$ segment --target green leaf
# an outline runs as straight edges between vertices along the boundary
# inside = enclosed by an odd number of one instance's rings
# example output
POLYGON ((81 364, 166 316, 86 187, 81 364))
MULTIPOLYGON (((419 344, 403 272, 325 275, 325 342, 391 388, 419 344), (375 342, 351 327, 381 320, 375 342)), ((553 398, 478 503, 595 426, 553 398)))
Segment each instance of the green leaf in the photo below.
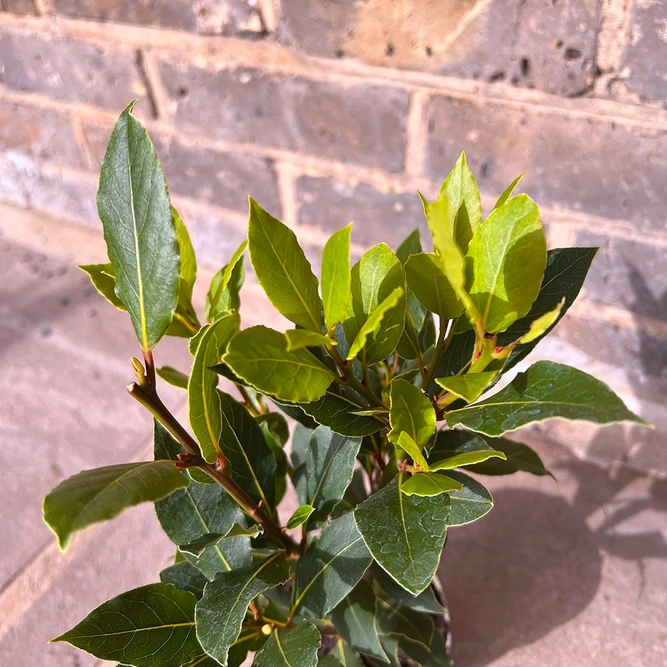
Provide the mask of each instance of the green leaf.
POLYGON ((428 498, 405 495, 400 491, 399 475, 384 487, 355 508, 354 513, 358 528, 368 548, 378 564, 403 587, 415 596, 421 593, 430 583, 436 571, 445 539, 450 509, 449 499, 446 494, 428 498))
POLYGON ((188 383, 189 379, 188 375, 170 366, 163 366, 157 369, 157 375, 169 384, 175 387, 187 390, 188 383))
POLYGON ((235 523, 226 534, 212 533, 207 533, 186 544, 179 547, 180 552, 184 554, 190 554, 196 556, 200 556, 206 550, 220 546, 223 541, 239 537, 257 538, 264 531, 261 525, 255 525, 248 527, 235 523))
POLYGON ((197 266, 195 252, 187 229, 180 215, 173 206, 171 208, 179 250, 180 260, 180 278, 182 282, 181 287, 183 292, 179 294, 179 301, 189 305, 192 295, 192 291, 196 281, 197 271, 197 266))
POLYGON ((606 384, 583 372, 568 366, 547 361, 541 361, 534 364, 525 372, 518 375, 508 386, 484 401, 447 413, 446 419, 450 429, 459 424, 471 430, 493 436, 497 436, 529 424, 557 417, 572 420, 582 420, 600 424, 607 424, 627 421, 648 425, 645 421, 628 410, 622 401, 606 384))
POLYGON ((255 419, 260 426, 265 425, 273 438, 280 447, 284 447, 290 436, 289 427, 283 415, 277 412, 266 412, 255 417, 255 419))
POLYGON ((554 324, 558 319, 565 302, 563 298, 556 308, 546 313, 532 322, 528 332, 522 336, 517 340, 517 344, 527 344, 535 341, 543 336, 554 324))
POLYGON ((465 452, 429 464, 429 469, 433 472, 441 470, 450 470, 459 467, 472 465, 480 463, 494 457, 506 460, 507 458, 504 452, 490 449, 481 449, 481 450, 465 452))
POLYGON ((215 462, 220 451, 219 440, 222 427, 222 422, 220 398, 217 391, 218 375, 209 368, 217 364, 238 328, 240 320, 237 313, 231 313, 206 327, 197 337, 198 343, 188 384, 188 403, 190 424, 201 448, 203 457, 210 463, 215 462))
POLYGON ((381 644, 376 623, 376 597, 371 585, 362 579, 348 595, 330 612, 329 616, 336 630, 348 644, 360 652, 378 659, 383 662, 390 662, 381 644))
POLYGON ((442 257, 433 253, 419 253, 411 256, 405 266, 406 278, 408 285, 422 304, 429 310, 437 314, 444 320, 457 318, 464 310, 455 291, 447 277, 443 265, 442 257))
POLYGON ((188 561, 181 561, 166 568, 160 572, 160 579, 162 583, 174 585, 177 589, 193 593, 198 599, 202 596, 204 587, 209 581, 202 572, 188 561))
POLYGON ((378 305, 368 317, 366 321, 359 330, 351 345, 347 358, 348 361, 354 359, 366 346, 368 337, 377 335, 386 314, 404 300, 404 288, 397 287, 378 305))
POLYGON ((405 431, 404 431, 399 434, 398 442, 397 445, 407 453, 413 460, 416 464, 420 466, 423 470, 428 471, 429 467, 420 449, 416 444, 412 437, 405 431))
POLYGON ((404 240, 397 249, 396 255, 402 265, 405 265, 411 255, 420 253, 422 250, 419 228, 415 228, 404 240))
POLYGON ((206 297, 205 316, 208 322, 216 320, 229 310, 239 310, 239 291, 244 279, 243 258, 248 242, 244 240, 233 254, 229 262, 213 276, 209 290, 206 297))
POLYGON ((303 525, 314 511, 314 507, 305 503, 296 509, 286 524, 286 528, 289 530, 293 530, 303 525))
POLYGON ((350 239, 352 222, 333 234, 326 243, 323 250, 321 276, 322 294, 325 322, 328 329, 339 323, 343 322, 347 317, 350 305, 350 239))
POLYGON ((399 585, 383 569, 376 565, 372 565, 373 576, 378 585, 390 596, 396 600, 400 605, 405 606, 415 611, 430 614, 444 614, 445 610, 436 598, 432 585, 428 587, 418 595, 414 596, 399 585))
POLYGON ((372 562, 371 555, 365 545, 356 527, 352 512, 348 512, 333 520, 322 529, 321 536, 313 540, 297 564, 292 609, 293 613, 303 605, 318 617, 322 617, 338 604, 356 585, 372 562))
POLYGON ((493 500, 491 495, 483 485, 471 477, 459 471, 449 471, 448 476, 462 485, 462 489, 450 493, 451 515, 449 521, 450 526, 464 525, 480 518, 490 511, 493 506, 493 500))
POLYGON ((505 330, 514 322, 528 313, 538 294, 546 265, 546 242, 537 207, 528 196, 523 194, 511 199, 490 214, 471 241, 467 256, 467 271, 470 297, 482 317, 485 330, 494 333, 505 330))
POLYGON ((315 347, 323 345, 337 345, 337 342, 331 338, 323 334, 310 331, 304 329, 286 330, 285 336, 287 343, 287 350, 292 351, 307 347, 315 347))
POLYGON ((228 364, 234 373, 261 392, 273 395, 280 399, 292 402, 311 402, 320 398, 334 379, 334 373, 306 349, 288 352, 285 335, 264 326, 255 326, 240 332, 233 338, 224 357, 224 362, 228 364))
POLYGON ((57 642, 63 641, 85 651, 102 660, 114 660, 140 667, 179 667, 202 652, 195 634, 194 613, 196 598, 192 593, 181 591, 169 584, 155 583, 128 591, 100 605, 75 627, 52 641, 57 642))
POLYGON ((323 305, 318 293, 318 282, 304 253, 299 244, 293 231, 262 209, 251 197, 248 238, 251 262, 258 280, 272 304, 284 317, 305 329, 321 333, 323 324, 322 317, 323 305))
POLYGON ((315 429, 310 437, 308 446, 305 452, 305 462, 303 473, 296 484, 297 494, 301 505, 309 505, 315 508, 309 520, 311 525, 325 520, 341 500, 352 479, 356 458, 361 445, 361 439, 344 436, 335 433, 325 426, 320 426, 315 429))
POLYGON ((505 189, 497 201, 492 210, 494 210, 500 207, 508 201, 511 197, 515 189, 519 183, 522 179, 526 172, 523 172, 505 189))
POLYGON ((45 521, 57 537, 60 548, 65 549, 73 533, 96 523, 114 518, 127 508, 143 502, 158 500, 187 485, 188 481, 175 466, 172 461, 154 461, 114 465, 81 472, 63 481, 46 496, 43 503, 43 515, 45 521))
MULTIPOLYGON (((433 374, 434 378, 439 378, 454 376, 464 371, 470 365, 475 349, 475 343, 476 337, 474 331, 469 330, 462 333, 454 335, 452 340, 447 349, 442 355, 433 374)), ((431 381, 427 391, 428 395, 438 394, 440 391, 435 379, 431 381)), ((463 318, 459 318, 458 322, 462 322, 463 318)))
POLYGON ((433 497, 447 492, 459 490, 461 485, 445 476, 434 472, 420 472, 412 476, 401 484, 401 492, 408 496, 433 497))
POLYGON ((111 263, 103 264, 80 265, 79 268, 88 274, 94 287, 103 296, 114 306, 120 310, 125 311, 127 310, 123 303, 115 293, 116 281, 115 273, 111 263))
POLYGON ((436 379, 435 382, 442 388, 454 395, 468 402, 472 402, 478 399, 496 377, 499 371, 488 371, 490 372, 473 373, 436 379))
POLYGON ((108 254, 116 276, 116 294, 129 312, 135 332, 143 349, 147 350, 153 347, 167 331, 177 304, 180 276, 180 266, 178 243, 165 179, 154 148, 144 128, 131 114, 135 101, 121 113, 111 134, 101 170, 97 199, 98 211, 103 225, 108 254))
POLYGON ((253 662, 253 666, 258 667, 315 667, 318 661, 317 655, 321 642, 321 636, 316 627, 306 620, 295 628, 282 628, 275 630, 261 650, 257 653, 253 662))
POLYGON ((426 443, 436 430, 436 418, 435 411, 431 402, 421 390, 405 380, 396 379, 390 383, 390 411, 389 415, 391 430, 388 435, 389 441, 397 445, 401 433, 407 433, 421 452, 426 443))
POLYGON ((319 661, 322 667, 351 667, 364 667, 365 663, 361 658, 358 653, 351 648, 345 641, 339 640, 333 647, 328 655, 319 661))
POLYGON ((231 469, 230 473, 232 477, 254 500, 261 502, 270 514, 275 503, 275 478, 277 466, 276 458, 267 442, 261 429, 257 422, 243 405, 227 394, 218 391, 221 408, 221 420, 222 426, 219 443, 231 469))
POLYGON ((529 446, 503 438, 494 438, 489 441, 496 449, 506 454, 506 460, 494 458, 469 468, 470 471, 478 474, 495 475, 501 475, 512 474, 519 471, 523 471, 540 476, 553 476, 545 467, 539 455, 529 446))
MULTIPOLYGON (((405 289, 404 273, 400 261, 386 244, 382 243, 367 251, 352 268, 351 274, 352 314, 344 323, 345 333, 349 341, 353 341, 370 316, 387 297, 398 288, 405 289)), ((369 334, 365 349, 365 361, 371 364, 384 360, 395 350, 403 332, 405 317, 406 299, 404 294, 396 306, 387 314, 379 331, 375 334, 369 334)))
POLYGON ((198 639, 206 652, 221 663, 226 664, 230 648, 239 636, 248 605, 257 595, 286 582, 290 574, 289 566, 283 552, 278 552, 261 561, 257 561, 251 566, 243 569, 220 573, 205 587, 203 598, 196 604, 195 616, 198 639))

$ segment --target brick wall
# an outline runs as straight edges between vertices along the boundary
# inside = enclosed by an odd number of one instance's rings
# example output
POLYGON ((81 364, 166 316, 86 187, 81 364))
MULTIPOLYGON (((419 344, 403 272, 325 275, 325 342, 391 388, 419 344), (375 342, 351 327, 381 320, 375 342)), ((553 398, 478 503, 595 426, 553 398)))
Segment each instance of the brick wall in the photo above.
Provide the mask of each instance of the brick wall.
POLYGON ((298 231, 315 264, 325 237, 353 219, 356 254, 380 239, 395 243, 422 219, 416 188, 432 197, 461 150, 466 150, 487 202, 521 171, 529 171, 522 186, 541 206, 552 246, 574 244, 602 246, 581 299, 539 354, 587 368, 614 386, 632 406, 657 424, 654 432, 618 427, 597 431, 580 424, 550 424, 548 433, 570 443, 580 454, 667 473, 667 237, 664 212, 667 207, 667 5, 637 0, 339 0, 2 0, 0 22, 0 198, 20 206, 37 208, 84 224, 98 225, 94 201, 99 164, 116 115, 132 98, 142 99, 136 111, 148 127, 162 158, 174 200, 193 230, 203 262, 218 268, 243 237, 248 193, 298 231))

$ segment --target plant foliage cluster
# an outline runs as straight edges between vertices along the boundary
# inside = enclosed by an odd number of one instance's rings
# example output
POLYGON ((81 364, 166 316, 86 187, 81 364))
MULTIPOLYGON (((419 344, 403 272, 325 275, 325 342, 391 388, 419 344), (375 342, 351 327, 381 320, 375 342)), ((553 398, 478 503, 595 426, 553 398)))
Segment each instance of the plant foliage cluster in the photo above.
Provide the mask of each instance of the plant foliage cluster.
POLYGON ((202 326, 191 300, 198 267, 186 227, 171 205, 165 179, 149 137, 132 114, 132 104, 119 116, 102 165, 98 201, 110 263, 83 267, 98 290, 116 307, 128 312, 144 358, 131 360, 136 379, 127 390, 155 416, 153 461, 121 464, 80 473, 59 484, 44 500, 44 517, 64 549, 73 533, 140 502, 153 501, 162 528, 178 548, 173 563, 160 573, 160 581, 113 597, 55 641, 65 641, 102 659, 139 667, 238 666, 252 653, 256 667, 329 667, 413 663, 428 667, 451 665, 440 628, 444 610, 432 583, 449 528, 475 521, 492 509, 492 497, 476 475, 549 474, 534 450, 503 435, 525 425, 556 417, 603 423, 639 420, 605 384, 574 368, 546 361, 535 363, 494 394, 484 395, 549 333, 577 296, 596 250, 588 247, 548 250, 537 207, 527 195, 512 195, 519 178, 507 188, 485 220, 476 183, 462 154, 434 202, 422 200, 435 251, 424 251, 416 230, 395 251, 381 242, 350 266, 350 225, 339 230, 325 243, 319 282, 292 231, 250 199, 248 238, 210 282, 202 326), (239 312, 246 248, 255 274, 271 303, 295 327, 283 333, 261 325, 241 329, 239 312), (165 334, 187 338, 193 362, 188 372, 154 364, 152 349, 165 334), (187 391, 190 431, 165 406, 157 393, 157 377, 187 391), (283 525, 277 508, 291 482, 301 505, 283 525), (290 456, 284 449, 293 423, 290 456))

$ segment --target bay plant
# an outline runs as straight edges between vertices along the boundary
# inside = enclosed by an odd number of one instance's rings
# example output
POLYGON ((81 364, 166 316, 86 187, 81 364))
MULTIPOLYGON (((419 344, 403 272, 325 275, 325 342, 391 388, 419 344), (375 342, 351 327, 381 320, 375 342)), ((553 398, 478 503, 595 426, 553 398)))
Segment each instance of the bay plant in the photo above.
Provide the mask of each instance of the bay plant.
POLYGON ((497 388, 496 384, 547 336, 576 299, 597 249, 572 247, 548 250, 538 208, 529 195, 514 194, 515 180, 485 217, 474 177, 461 154, 434 201, 421 200, 431 238, 423 244, 416 230, 395 250, 382 241, 351 264, 351 225, 338 229, 323 247, 319 280, 292 230, 250 198, 247 238, 212 278, 202 313, 191 303, 198 269, 187 227, 171 203, 165 178, 149 136, 132 114, 133 103, 118 117, 102 165, 97 202, 110 262, 83 266, 97 289, 114 307, 127 312, 138 342, 128 393, 154 416, 154 458, 80 472, 57 486, 44 500, 44 518, 64 550, 75 533, 141 502, 152 502, 162 529, 175 544, 175 555, 156 581, 113 597, 53 641, 66 642, 98 658, 136 667, 238 666, 247 661, 258 667, 366 666, 412 664, 433 667, 452 665, 445 642, 443 600, 434 580, 448 531, 479 519, 492 509, 493 499, 481 480, 487 475, 550 474, 534 450, 506 434, 554 417, 604 424, 625 421, 642 423, 604 383, 576 368, 540 360, 497 388), (242 324, 241 294, 248 258, 256 279, 277 311, 294 325, 286 331, 242 324), (164 336, 181 337, 191 356, 190 367, 176 368, 153 351, 164 336), (185 391, 189 423, 179 420, 159 397, 162 382, 185 391), (286 514, 281 503, 287 492, 298 499, 298 509, 286 514))

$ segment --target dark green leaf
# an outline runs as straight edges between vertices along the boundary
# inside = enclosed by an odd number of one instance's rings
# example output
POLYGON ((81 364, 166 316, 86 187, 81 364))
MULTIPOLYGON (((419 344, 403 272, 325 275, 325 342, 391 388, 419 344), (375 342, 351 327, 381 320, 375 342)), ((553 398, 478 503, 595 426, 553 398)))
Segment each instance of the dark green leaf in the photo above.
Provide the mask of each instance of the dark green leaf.
POLYGON ((471 430, 493 436, 497 436, 525 425, 556 417, 573 420, 584 420, 599 424, 606 424, 629 421, 647 425, 645 421, 628 410, 620 398, 605 384, 583 372, 568 366, 547 361, 541 361, 534 364, 525 372, 520 374, 504 389, 484 401, 447 413, 446 418, 450 429, 459 424, 471 430))
POLYGON ((266 412, 256 417, 256 421, 261 425, 265 424, 268 430, 279 446, 284 447, 290 437, 289 426, 283 415, 277 412, 266 412))
POLYGON ((247 527, 234 523, 230 529, 226 534, 214 533, 207 533, 186 544, 179 547, 181 554, 189 554, 200 557, 204 551, 222 546, 226 540, 240 537, 255 538, 259 536, 263 531, 262 525, 254 525, 247 527))
POLYGON ((206 298, 205 313, 207 321, 211 322, 216 320, 229 310, 239 310, 239 291, 244 279, 243 256, 248 243, 244 240, 233 254, 229 263, 214 275, 206 298))
POLYGON ((527 445, 502 438, 490 438, 488 443, 500 451, 504 452, 507 458, 506 460, 494 458, 470 467, 470 471, 478 474, 499 475, 511 474, 520 471, 528 472, 540 476, 553 476, 545 467, 538 454, 527 445))
POLYGON ((188 481, 171 461, 154 461, 114 465, 81 472, 63 481, 46 496, 43 505, 44 520, 56 535, 61 549, 65 549, 73 533, 98 522, 114 518, 127 508, 143 502, 159 500, 179 489, 188 485, 188 481))
POLYGON ((344 435, 360 437, 374 433, 385 428, 385 423, 371 416, 356 414, 361 408, 353 403, 347 398, 337 393, 333 387, 327 391, 323 397, 316 401, 298 406, 319 423, 328 427, 335 432, 344 435))
POLYGON ((261 561, 257 561, 250 567, 218 574, 215 579, 206 586, 202 599, 197 603, 195 613, 197 636, 202 646, 208 654, 223 664, 226 664, 230 648, 239 636, 248 605, 259 594, 286 582, 290 574, 289 566, 283 553, 278 552, 261 561))
POLYGON ((419 228, 415 228, 404 240, 397 249, 396 255, 402 265, 405 265, 410 255, 420 253, 422 250, 419 228))
POLYGON ((329 329, 336 324, 341 323, 346 319, 350 305, 350 245, 351 223, 333 234, 326 243, 323 250, 321 276, 324 313, 326 326, 329 329))
POLYGON ((289 530, 293 530, 303 525, 314 511, 314 507, 308 504, 304 504, 297 508, 287 522, 285 527, 289 530))
POLYGON ((323 664, 323 667, 346 667, 364 667, 365 663, 361 658, 358 653, 351 648, 345 641, 339 640, 334 646, 329 654, 326 658, 320 660, 320 664, 323 664))
POLYGON ((318 661, 317 654, 321 641, 321 637, 317 627, 306 621, 296 627, 278 629, 273 632, 264 646, 256 655, 252 664, 256 667, 315 667, 318 661))
POLYGON ((139 667, 180 667, 202 652, 195 634, 194 614, 196 598, 192 593, 181 591, 169 584, 157 583, 134 589, 109 600, 94 610, 79 625, 52 641, 64 641, 103 660, 116 660, 139 667))
POLYGON ((449 522, 450 526, 462 525, 473 522, 483 516, 493 508, 493 500, 491 494, 481 483, 469 476, 459 471, 448 471, 447 475, 462 485, 461 490, 450 492, 451 516, 449 522))
POLYGON ((126 311, 126 307, 118 297, 115 292, 116 280, 115 272, 111 263, 103 264, 81 265, 78 267, 86 272, 89 276, 96 290, 110 302, 114 306, 122 311, 126 311))
POLYGON ((428 587, 418 595, 414 596, 399 585, 383 569, 376 565, 372 565, 373 576, 378 585, 389 595, 402 605, 418 612, 432 614, 444 614, 445 610, 438 601, 434 593, 432 585, 428 587))
POLYGON ((372 558, 357 529, 351 511, 333 520, 323 528, 320 537, 313 540, 297 564, 292 611, 298 610, 302 605, 319 617, 323 617, 349 593, 363 575, 372 562, 372 558))
POLYGON ((189 562, 185 561, 181 561, 166 568, 160 572, 160 580, 166 584, 172 584, 180 590, 191 592, 198 598, 202 596, 204 587, 209 581, 201 571, 189 562))
MULTIPOLYGON (((474 352, 475 340, 475 333, 471 330, 462 333, 454 335, 450 344, 446 351, 442 354, 432 377, 437 378, 442 378, 456 375, 470 364, 474 352)), ((434 378, 428 387, 428 394, 437 394, 440 390, 434 378)), ((459 322, 463 320, 459 318, 459 322)))
POLYGON ((251 198, 248 237, 251 262, 258 280, 274 307, 285 317, 301 327, 318 333, 322 333, 322 302, 318 293, 318 282, 312 271, 311 266, 299 244, 293 231, 265 211, 251 198))
POLYGON ((404 432, 408 434, 416 444, 420 451, 436 430, 436 414, 431 402, 420 389, 405 380, 395 379, 390 383, 390 411, 389 415, 391 427, 388 437, 392 443, 398 443, 400 434, 404 432))
POLYGON ((405 266, 406 278, 408 285, 422 304, 429 310, 439 315, 442 320, 453 319, 462 314, 463 308, 444 271, 442 257, 433 253, 421 253, 411 256, 405 266))
POLYGON ((413 475, 401 484, 401 491, 408 496, 433 497, 445 493, 458 490, 462 487, 460 484, 446 476, 433 472, 421 472, 413 475))
POLYGON ((188 375, 170 366, 163 366, 157 369, 157 375, 170 385, 186 390, 187 388, 189 377, 188 375))
POLYGON ((355 508, 354 513, 358 528, 371 553, 380 566, 402 586, 414 595, 418 595, 430 584, 438 565, 445 538, 450 509, 448 494, 427 498, 405 495, 400 491, 399 476, 355 508))
POLYGON ((98 209, 103 225, 108 254, 116 276, 116 294, 128 310, 137 336, 143 349, 147 350, 153 347, 166 332, 177 304, 180 276, 179 248, 165 179, 154 148, 144 128, 131 114, 135 103, 133 101, 121 114, 112 132, 102 165, 97 200, 98 209))
POLYGON ((234 373, 261 392, 271 394, 282 400, 293 402, 308 402, 315 401, 323 395, 334 378, 334 373, 305 348, 288 353, 285 335, 264 326, 255 326, 240 332, 232 339, 224 359, 234 373))

